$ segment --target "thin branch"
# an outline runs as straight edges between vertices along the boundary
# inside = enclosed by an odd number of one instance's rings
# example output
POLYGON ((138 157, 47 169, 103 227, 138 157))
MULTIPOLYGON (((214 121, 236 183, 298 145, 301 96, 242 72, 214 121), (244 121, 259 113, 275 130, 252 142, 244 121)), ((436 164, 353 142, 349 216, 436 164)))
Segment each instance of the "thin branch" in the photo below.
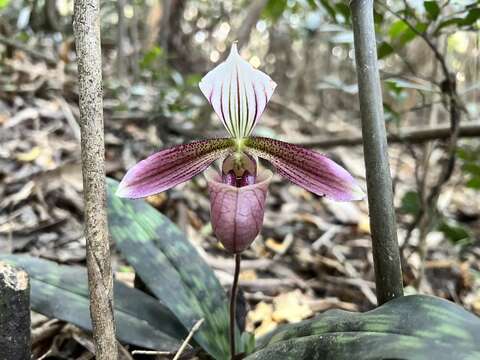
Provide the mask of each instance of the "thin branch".
POLYGON ((31 48, 24 44, 17 42, 14 40, 7 38, 2 35, 0 35, 0 43, 1 43, 7 46, 13 47, 24 52, 29 55, 35 58, 45 61, 48 65, 55 66, 58 64, 58 59, 52 57, 48 55, 42 53, 31 48))
MULTIPOLYGON (((185 339, 172 360, 178 360, 184 351, 193 336, 199 329, 203 323, 205 319, 202 318, 196 322, 185 339)), ((160 355, 171 355, 174 353, 167 351, 144 350, 134 350, 133 352, 132 350, 132 355, 149 355, 153 356, 160 355)))
POLYGON ((103 360, 116 360, 118 355, 115 331, 113 297, 113 283, 106 212, 105 161, 103 114, 102 66, 100 38, 100 7, 99 0, 76 0, 74 4, 74 32, 76 43, 79 83, 79 101, 81 136, 81 152, 85 207, 85 234, 87 246, 86 251, 90 305, 90 312, 92 320, 93 336, 96 352, 96 359, 103 360))
MULTIPOLYGON (((442 140, 450 138, 451 134, 451 126, 437 126, 439 127, 415 128, 405 129, 398 133, 388 134, 387 138, 389 143, 406 143, 413 144, 422 143, 435 140, 442 140)), ((362 144, 362 136, 351 136, 346 137, 314 139, 306 142, 298 143, 303 146, 313 148, 320 148, 325 149, 337 146, 356 146, 362 144)), ((480 137, 480 122, 474 122, 472 123, 462 125, 459 129, 459 138, 480 137)))
POLYGON ((249 41, 252 30, 258 21, 263 10, 267 4, 269 0, 256 0, 251 2, 247 9, 245 11, 246 15, 236 35, 236 39, 238 42, 238 48, 239 52, 244 46, 247 46, 249 41))
POLYGON ((173 360, 178 360, 181 355, 185 349, 189 342, 193 336, 198 330, 200 328, 204 321, 204 319, 202 318, 194 325, 186 338, 177 352, 173 360))
POLYGON ((370 216, 372 235, 372 243, 375 272, 376 288, 378 303, 382 304, 392 299, 403 295, 403 285, 397 237, 395 214, 393 204, 392 182, 389 166, 387 140, 383 111, 382 96, 377 60, 377 54, 373 15, 373 0, 352 0, 350 4, 353 28, 355 53, 359 90, 360 107, 362 122, 362 131, 364 147, 370 216))

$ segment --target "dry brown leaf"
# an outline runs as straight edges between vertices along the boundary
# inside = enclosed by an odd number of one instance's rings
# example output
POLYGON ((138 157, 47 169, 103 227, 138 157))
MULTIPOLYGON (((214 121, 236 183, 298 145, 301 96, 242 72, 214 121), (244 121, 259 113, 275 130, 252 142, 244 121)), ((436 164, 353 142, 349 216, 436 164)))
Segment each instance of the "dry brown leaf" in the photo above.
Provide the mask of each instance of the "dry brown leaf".
POLYGON ((257 279, 257 275, 255 270, 243 270, 245 271, 241 271, 239 277, 240 280, 253 280, 257 279))
POLYGON ((167 193, 163 192, 158 194, 147 197, 146 199, 149 204, 156 208, 160 208, 168 199, 168 197, 167 193))
POLYGON ((273 313, 273 305, 267 303, 263 301, 262 301, 257 304, 253 310, 248 313, 248 320, 252 322, 253 323, 257 323, 271 317, 273 313))
POLYGON ((299 289, 294 291, 282 294, 278 296, 273 300, 275 309, 272 315, 272 319, 277 322, 281 322, 285 321, 291 323, 298 322, 307 318, 313 315, 313 313, 309 306, 306 302, 304 296, 299 289))
POLYGON ((273 310, 273 305, 262 301, 257 304, 254 310, 250 311, 247 317, 248 323, 247 327, 248 331, 253 331, 256 337, 261 336, 276 328, 277 324, 272 318, 273 310), (255 324, 259 323, 261 324, 255 328, 255 324))
POLYGON ((41 151, 40 147, 36 146, 35 146, 27 152, 17 154, 16 157, 17 160, 21 162, 31 162, 35 160, 40 156, 41 152, 41 151))
POLYGON ((364 214, 362 214, 358 222, 357 227, 358 232, 366 234, 370 234, 371 229, 370 228, 370 220, 368 215, 364 214))

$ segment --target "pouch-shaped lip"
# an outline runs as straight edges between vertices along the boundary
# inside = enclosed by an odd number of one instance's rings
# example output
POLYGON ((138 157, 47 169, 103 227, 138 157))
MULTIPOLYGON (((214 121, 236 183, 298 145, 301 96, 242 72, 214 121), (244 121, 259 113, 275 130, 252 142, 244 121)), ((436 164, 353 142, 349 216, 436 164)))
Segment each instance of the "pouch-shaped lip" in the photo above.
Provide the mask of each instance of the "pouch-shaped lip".
POLYGON ((207 179, 210 197, 211 207, 211 219, 213 231, 226 250, 233 253, 238 253, 246 249, 253 242, 260 231, 262 226, 266 199, 269 184, 273 175, 270 170, 264 170, 259 172, 255 184, 240 187, 236 187, 221 182, 221 176, 216 172, 210 169, 205 175, 207 179))

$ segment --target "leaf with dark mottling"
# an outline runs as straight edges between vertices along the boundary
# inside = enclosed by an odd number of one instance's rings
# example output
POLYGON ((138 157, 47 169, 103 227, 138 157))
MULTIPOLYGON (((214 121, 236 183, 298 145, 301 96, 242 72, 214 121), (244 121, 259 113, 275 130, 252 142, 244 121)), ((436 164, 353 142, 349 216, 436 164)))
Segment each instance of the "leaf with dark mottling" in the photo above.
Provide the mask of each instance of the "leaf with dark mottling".
POLYGON ((169 308, 188 330, 199 320, 206 319, 199 330, 195 333, 194 340, 216 359, 227 359, 229 354, 228 327, 228 316, 226 295, 212 271, 178 228, 167 218, 143 200, 132 200, 120 198, 115 195, 118 182, 108 179, 108 214, 110 234, 119 249, 152 293, 169 308))
POLYGON ((371 311, 364 313, 354 313, 338 310, 330 310, 314 319, 295 324, 284 326, 263 337, 260 341, 256 352, 249 356, 248 360, 317 359, 352 359, 353 353, 355 359, 434 359, 438 360, 463 359, 480 359, 480 319, 456 304, 434 297, 418 295, 397 298, 371 311))
MULTIPOLYGON (((29 273, 31 285, 31 303, 32 309, 49 317, 54 317, 69 322, 89 331, 92 329, 90 318, 86 269, 80 267, 62 266, 53 262, 25 255, 0 255, 0 259, 22 267, 29 273)), ((130 288, 119 282, 114 283, 114 302, 117 337, 122 342, 156 350, 175 351, 180 345, 187 332, 170 311, 157 300, 136 289, 130 288)))

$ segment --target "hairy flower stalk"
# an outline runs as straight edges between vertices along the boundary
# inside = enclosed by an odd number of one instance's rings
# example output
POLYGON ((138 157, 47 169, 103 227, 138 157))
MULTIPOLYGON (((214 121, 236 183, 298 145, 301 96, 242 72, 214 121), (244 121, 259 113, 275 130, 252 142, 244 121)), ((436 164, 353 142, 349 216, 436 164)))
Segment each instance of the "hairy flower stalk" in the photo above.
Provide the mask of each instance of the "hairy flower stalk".
MULTIPOLYGON (((231 137, 195 141, 163 150, 141 161, 128 171, 120 183, 117 194, 122 197, 135 198, 144 197, 162 192, 190 179, 205 170, 217 159, 223 159, 221 173, 211 170, 206 174, 211 205, 211 220, 214 233, 227 251, 234 254, 236 259, 236 274, 240 266, 240 253, 249 247, 259 233, 262 227, 268 186, 273 175, 271 171, 258 169, 256 157, 262 158, 270 162, 281 176, 315 194, 340 201, 361 200, 364 196, 363 192, 349 173, 336 163, 315 151, 274 139, 250 136, 274 91, 276 84, 268 75, 254 68, 239 56, 236 45, 233 44, 228 58, 204 76, 199 85, 202 92, 208 100, 231 137)), ((235 280, 232 293, 232 304, 234 304, 237 284, 235 280)), ((231 318, 234 318, 234 306, 231 306, 231 318)), ((233 357, 235 348, 233 342, 232 353, 233 357)), ((232 332, 231 339, 235 338, 232 332)))

